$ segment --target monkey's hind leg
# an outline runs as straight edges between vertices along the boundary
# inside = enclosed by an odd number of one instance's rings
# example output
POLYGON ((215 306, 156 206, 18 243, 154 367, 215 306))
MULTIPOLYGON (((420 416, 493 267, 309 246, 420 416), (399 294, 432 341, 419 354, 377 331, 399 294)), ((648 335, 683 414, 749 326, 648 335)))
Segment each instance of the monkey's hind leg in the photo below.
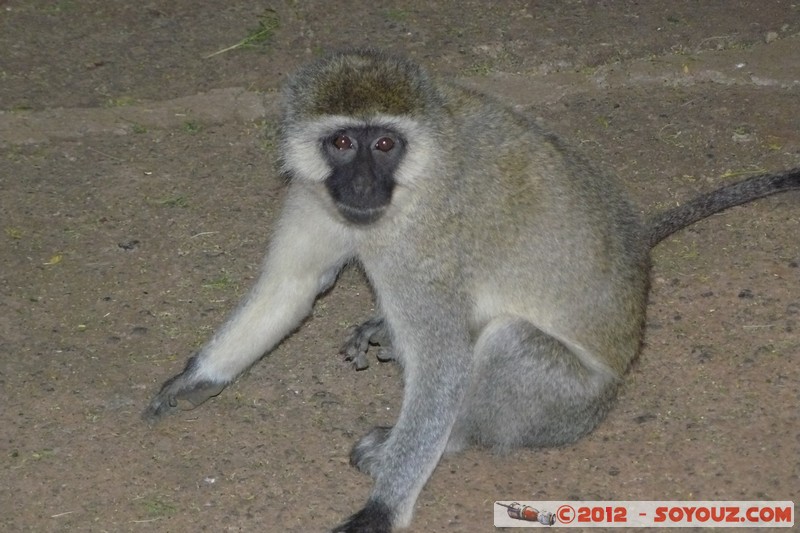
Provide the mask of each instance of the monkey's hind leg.
POLYGON ((473 444, 489 447, 501 452, 520 446, 543 447, 554 446, 574 441, 590 431, 605 416, 616 394, 618 380, 587 368, 567 347, 526 321, 518 318, 506 317, 489 322, 475 342, 474 364, 471 384, 448 442, 447 452, 454 452, 473 444))

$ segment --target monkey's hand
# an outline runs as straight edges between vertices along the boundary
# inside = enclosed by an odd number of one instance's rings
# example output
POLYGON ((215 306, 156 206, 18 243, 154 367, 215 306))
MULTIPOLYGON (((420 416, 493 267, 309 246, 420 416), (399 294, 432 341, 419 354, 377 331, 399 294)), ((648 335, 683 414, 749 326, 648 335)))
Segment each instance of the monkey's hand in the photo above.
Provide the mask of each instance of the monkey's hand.
POLYGON ((390 346, 389 332, 384 319, 380 317, 374 317, 361 324, 352 328, 341 350, 341 354, 345 355, 345 360, 353 362, 354 367, 358 371, 368 368, 367 352, 371 345, 380 345, 381 348, 377 355, 377 359, 383 363, 394 359, 390 346))
POLYGON ((212 397, 218 395, 225 387, 227 383, 217 383, 206 380, 197 379, 194 369, 194 356, 189 361, 184 371, 166 381, 159 392, 152 400, 142 415, 145 420, 151 424, 159 420, 162 416, 178 409, 185 410, 193 409, 212 397))
POLYGON ((331 533, 390 533, 392 528, 391 525, 391 513, 388 507, 378 501, 370 500, 362 510, 351 516, 343 523, 333 529, 331 533))

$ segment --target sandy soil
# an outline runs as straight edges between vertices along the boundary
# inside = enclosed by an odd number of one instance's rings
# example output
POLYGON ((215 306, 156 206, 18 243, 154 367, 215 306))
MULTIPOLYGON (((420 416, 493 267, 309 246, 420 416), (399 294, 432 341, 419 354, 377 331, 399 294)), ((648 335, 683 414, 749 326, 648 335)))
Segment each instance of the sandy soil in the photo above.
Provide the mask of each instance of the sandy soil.
MULTIPOLYGON (((439 75, 453 76, 501 97, 540 118, 624 182, 645 213, 657 210, 736 177, 800 166, 800 5, 791 1, 564 2, 444 2, 193 2, 0 1, 0 512, 0 530, 15 531, 322 531, 362 505, 371 482, 346 464, 352 442, 375 423, 391 424, 403 392, 396 366, 377 363, 357 374, 337 353, 347 327, 371 314, 371 291, 358 273, 348 270, 299 331, 215 400, 150 428, 138 418, 149 398, 221 322, 253 281, 285 188, 274 165, 275 90, 292 69, 330 48, 371 45, 409 54, 439 75), (205 58, 243 39, 268 18, 279 23, 266 42, 205 58)), ((523 450, 501 457, 475 449, 443 460, 419 499, 412 531, 492 531, 493 500, 629 499, 800 500, 800 195, 793 193, 750 204, 698 224, 656 248, 646 344, 611 415, 594 433, 572 446, 549 450, 523 450)))

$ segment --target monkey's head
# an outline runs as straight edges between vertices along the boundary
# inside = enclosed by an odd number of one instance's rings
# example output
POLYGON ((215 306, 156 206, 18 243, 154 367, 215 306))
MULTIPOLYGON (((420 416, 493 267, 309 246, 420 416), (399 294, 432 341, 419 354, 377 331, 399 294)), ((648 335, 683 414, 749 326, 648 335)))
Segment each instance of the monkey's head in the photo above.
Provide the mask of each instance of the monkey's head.
POLYGON ((329 55, 303 68, 290 79, 284 90, 281 136, 281 156, 283 169, 292 179, 323 184, 338 213, 349 223, 368 226, 380 219, 391 205, 397 187, 411 187, 428 166, 432 156, 437 119, 443 108, 441 96, 425 72, 416 64, 375 51, 364 50, 329 55))

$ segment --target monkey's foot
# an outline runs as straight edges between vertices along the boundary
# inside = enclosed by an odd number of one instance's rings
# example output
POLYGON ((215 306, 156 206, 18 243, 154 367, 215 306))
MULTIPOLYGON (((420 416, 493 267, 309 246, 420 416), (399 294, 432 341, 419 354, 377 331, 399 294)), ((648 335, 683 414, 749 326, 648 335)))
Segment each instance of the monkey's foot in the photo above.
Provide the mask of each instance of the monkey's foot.
POLYGON ((385 427, 377 426, 372 429, 353 446, 350 455, 350 464, 362 472, 374 477, 373 473, 381 460, 383 445, 390 435, 391 427, 385 427))
POLYGON ((350 333, 341 350, 341 354, 345 355, 345 360, 352 362, 356 370, 363 370, 369 367, 367 356, 370 345, 380 345, 381 347, 376 357, 379 361, 384 362, 390 361, 394 359, 393 355, 389 346, 389 335, 383 318, 379 317, 374 317, 351 329, 350 333))
POLYGON ((343 523, 333 529, 332 533, 391 533, 391 511, 386 505, 378 501, 370 500, 363 509, 350 517, 343 523))
POLYGON ((212 397, 217 396, 227 385, 223 383, 214 383, 206 380, 200 381, 187 376, 188 369, 166 381, 159 392, 152 400, 142 415, 145 420, 151 424, 155 422, 163 416, 178 409, 183 410, 193 409, 212 397))

